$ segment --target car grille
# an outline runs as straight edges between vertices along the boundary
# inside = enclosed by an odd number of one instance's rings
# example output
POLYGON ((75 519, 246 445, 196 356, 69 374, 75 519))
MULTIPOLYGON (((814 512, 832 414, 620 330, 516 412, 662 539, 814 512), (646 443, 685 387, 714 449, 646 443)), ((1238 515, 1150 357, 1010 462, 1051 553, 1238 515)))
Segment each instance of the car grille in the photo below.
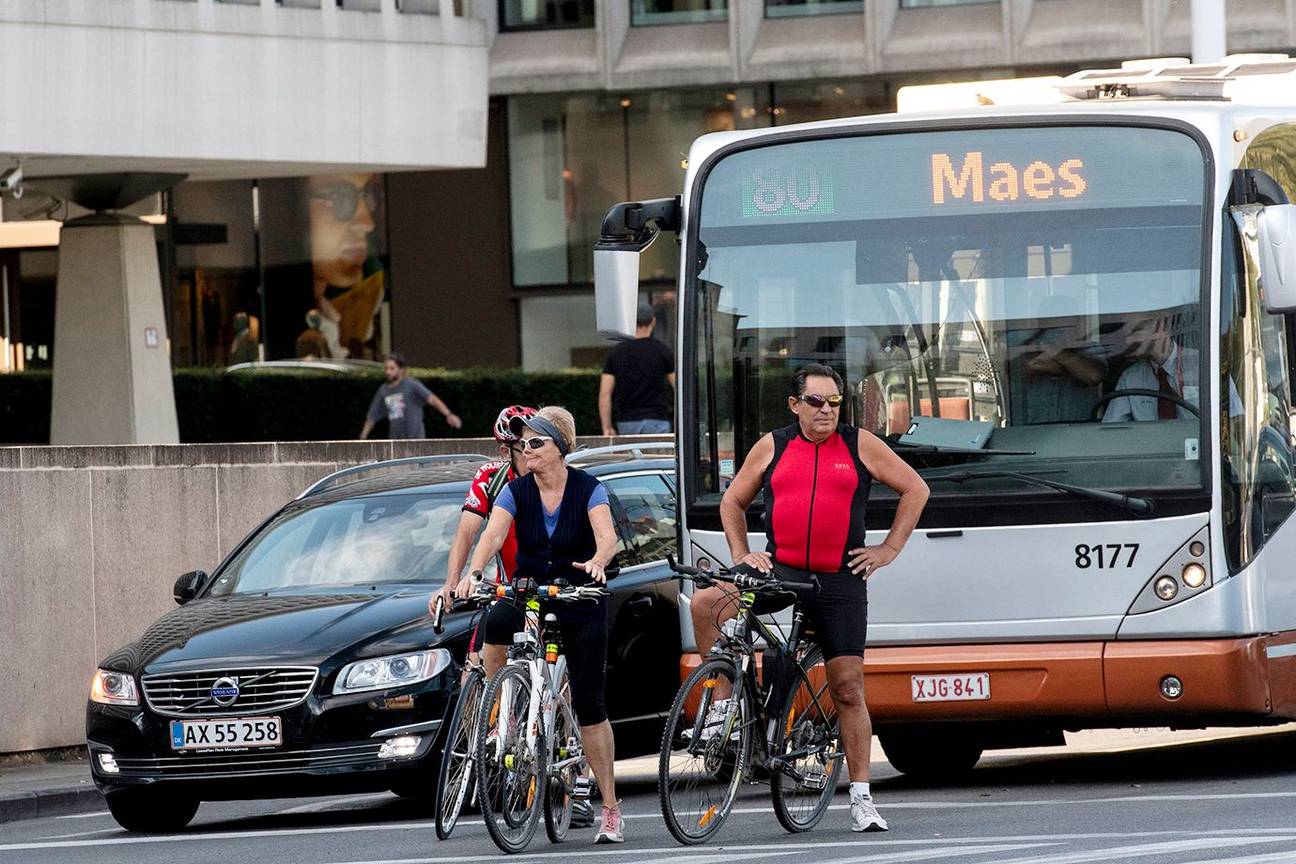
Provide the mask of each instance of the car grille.
POLYGON ((272 712, 293 706, 303 701, 311 691, 318 673, 316 667, 254 667, 183 673, 145 675, 142 679, 145 698, 152 709, 159 714, 181 717, 247 716, 272 712), (238 695, 230 705, 221 705, 216 702, 211 692, 215 683, 224 677, 237 680, 238 695))
POLYGON ((181 777, 210 777, 284 773, 317 769, 356 767, 380 763, 378 752, 381 742, 374 741, 357 744, 284 750, 261 749, 234 753, 211 753, 189 754, 166 757, 116 757, 122 776, 181 777))

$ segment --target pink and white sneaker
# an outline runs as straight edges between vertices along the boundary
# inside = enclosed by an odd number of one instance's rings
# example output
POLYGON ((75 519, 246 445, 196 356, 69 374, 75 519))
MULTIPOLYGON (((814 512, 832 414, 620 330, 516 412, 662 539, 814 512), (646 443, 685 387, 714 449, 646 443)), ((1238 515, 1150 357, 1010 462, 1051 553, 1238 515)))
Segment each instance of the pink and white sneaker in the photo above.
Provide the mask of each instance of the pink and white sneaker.
POLYGON ((618 802, 613 808, 603 804, 601 812, 601 824, 595 838, 595 845, 619 843, 624 842, 622 818, 618 802))

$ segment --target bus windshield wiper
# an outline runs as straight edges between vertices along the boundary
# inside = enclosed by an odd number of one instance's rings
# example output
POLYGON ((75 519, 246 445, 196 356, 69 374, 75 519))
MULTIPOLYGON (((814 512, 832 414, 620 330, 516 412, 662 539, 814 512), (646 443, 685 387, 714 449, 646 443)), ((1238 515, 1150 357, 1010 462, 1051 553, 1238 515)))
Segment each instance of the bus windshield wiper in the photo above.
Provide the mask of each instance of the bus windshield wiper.
POLYGON ((939 475, 925 479, 961 483, 973 480, 996 478, 1008 478, 1034 484, 1066 493, 1119 507, 1135 515, 1146 516, 1153 512, 1154 504, 1153 499, 1069 484, 1047 479, 1036 475, 1010 471, 989 471, 969 472, 965 471, 939 475))
POLYGON ((902 455, 908 454, 917 455, 942 454, 959 455, 1016 455, 1025 456, 1036 455, 1035 451, 982 448, 966 448, 945 446, 910 444, 883 438, 881 439, 896 453, 902 455))

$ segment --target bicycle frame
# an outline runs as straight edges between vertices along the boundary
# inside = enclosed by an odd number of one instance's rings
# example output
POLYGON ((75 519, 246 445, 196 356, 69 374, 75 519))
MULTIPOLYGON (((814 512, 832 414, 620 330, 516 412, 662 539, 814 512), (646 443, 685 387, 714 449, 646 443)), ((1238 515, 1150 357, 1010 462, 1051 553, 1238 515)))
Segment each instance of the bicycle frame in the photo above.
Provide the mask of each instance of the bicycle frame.
MULTIPOLYGON (((708 656, 731 658, 737 667, 736 679, 741 676, 745 688, 752 694, 756 720, 765 720, 764 735, 754 736, 760 742, 765 763, 801 782, 802 778, 787 765, 811 754, 808 747, 774 757, 777 716, 779 706, 769 704, 781 695, 783 688, 767 678, 763 694, 757 683, 753 659, 756 648, 752 635, 752 629, 783 659, 793 660, 789 665, 795 669, 811 698, 814 708, 827 718, 828 712, 820 701, 812 681, 799 662, 795 662, 797 648, 802 645, 803 613, 799 605, 794 606, 792 624, 786 639, 776 630, 768 625, 753 612, 756 596, 755 591, 741 591, 739 597, 739 608, 733 636, 721 633, 708 656)), ((737 712, 730 712, 720 734, 727 736, 732 733, 737 717, 737 712)), ((705 716, 706 705, 699 710, 699 716, 705 716)))
MULTIPOLYGON (((555 727, 559 687, 567 668, 567 659, 560 651, 558 642, 547 642, 543 656, 539 651, 542 631, 538 599, 528 598, 526 605, 524 629, 514 635, 514 643, 509 650, 509 664, 526 667, 530 679, 531 692, 527 715, 526 740, 529 752, 537 752, 541 741, 551 741, 555 727)), ((583 759, 583 749, 577 746, 576 752, 559 761, 548 766, 548 773, 554 774, 583 759)), ((510 714, 514 694, 509 688, 500 695, 500 709, 497 723, 503 723, 510 714)))

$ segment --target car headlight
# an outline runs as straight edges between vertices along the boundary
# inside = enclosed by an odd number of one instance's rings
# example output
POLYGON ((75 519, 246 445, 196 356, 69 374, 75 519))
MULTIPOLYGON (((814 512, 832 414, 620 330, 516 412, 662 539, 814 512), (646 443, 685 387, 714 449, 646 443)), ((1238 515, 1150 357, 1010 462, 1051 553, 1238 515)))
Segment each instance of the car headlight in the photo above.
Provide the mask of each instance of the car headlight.
POLYGON ((351 663, 341 669, 333 689, 334 695, 374 690, 395 688, 428 680, 449 667, 452 657, 447 649, 432 649, 424 651, 368 659, 351 663))
POLYGON ((102 669, 97 669, 92 680, 90 696, 91 701, 103 704, 126 706, 139 706, 138 692, 134 677, 126 673, 102 669))

